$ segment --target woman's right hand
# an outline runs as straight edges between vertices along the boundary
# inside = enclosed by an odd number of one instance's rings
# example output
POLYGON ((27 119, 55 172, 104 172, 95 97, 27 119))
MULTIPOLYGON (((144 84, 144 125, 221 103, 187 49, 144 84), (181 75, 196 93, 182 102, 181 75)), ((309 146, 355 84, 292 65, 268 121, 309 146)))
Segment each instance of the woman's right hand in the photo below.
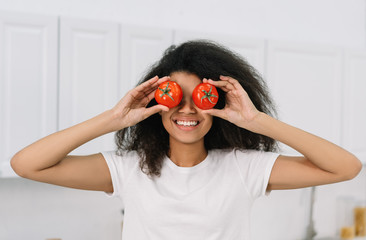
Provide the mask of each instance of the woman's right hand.
POLYGON ((154 93, 160 83, 169 79, 169 77, 158 78, 154 77, 131 90, 111 109, 83 122, 47 136, 33 143, 16 153, 11 160, 11 164, 15 172, 20 176, 38 181, 74 188, 90 190, 97 190, 109 192, 113 192, 113 187, 108 167, 101 153, 97 154, 82 156, 76 156, 68 155, 71 151, 91 140, 110 132, 119 130, 126 127, 131 126, 160 111, 169 111, 168 107, 160 105, 156 105, 148 108, 145 108, 154 96, 154 93))
POLYGON ((147 108, 146 107, 150 101, 154 98, 154 94, 160 83, 164 82, 169 80, 169 76, 164 77, 159 79, 160 77, 156 76, 141 84, 128 92, 112 109, 115 119, 113 126, 113 131, 117 131, 127 127, 132 126, 154 114, 163 111, 169 111, 168 107, 158 104, 151 107, 147 108))

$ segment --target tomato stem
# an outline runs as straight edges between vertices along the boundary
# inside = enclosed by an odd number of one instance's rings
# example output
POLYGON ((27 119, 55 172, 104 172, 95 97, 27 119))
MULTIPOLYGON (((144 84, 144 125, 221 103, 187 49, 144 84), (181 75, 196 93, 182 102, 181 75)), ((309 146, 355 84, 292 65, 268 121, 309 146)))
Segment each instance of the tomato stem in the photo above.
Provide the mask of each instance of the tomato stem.
POLYGON ((165 88, 166 89, 159 88, 159 90, 161 90, 163 92, 160 96, 161 99, 164 95, 166 95, 172 99, 172 101, 174 101, 173 97, 168 93, 172 90, 171 89, 167 87, 169 87, 169 82, 168 82, 165 88))
POLYGON ((203 99, 207 98, 208 99, 210 103, 214 104, 216 103, 212 102, 210 98, 212 97, 216 97, 217 99, 217 96, 211 93, 212 91, 212 85, 208 93, 206 90, 202 90, 202 92, 206 93, 204 94, 206 95, 202 96, 201 101, 202 104, 203 99))

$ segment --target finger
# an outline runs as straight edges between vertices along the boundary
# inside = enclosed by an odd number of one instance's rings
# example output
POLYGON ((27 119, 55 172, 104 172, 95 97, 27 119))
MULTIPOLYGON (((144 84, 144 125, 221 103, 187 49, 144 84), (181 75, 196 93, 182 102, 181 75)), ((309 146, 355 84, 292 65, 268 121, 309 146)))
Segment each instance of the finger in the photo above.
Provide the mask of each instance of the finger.
POLYGON ((240 85, 239 81, 231 77, 227 76, 222 76, 221 74, 220 79, 224 81, 228 81, 230 83, 237 89, 243 88, 241 84, 240 85))
POLYGON ((146 85, 145 90, 150 92, 151 91, 155 91, 158 87, 160 85, 162 78, 164 82, 165 81, 168 79, 166 77, 160 78, 157 76, 147 81, 148 85, 146 85))
POLYGON ((150 93, 148 93, 150 94, 146 96, 146 106, 155 96, 155 91, 154 91, 150 93))
POLYGON ((154 77, 144 82, 136 87, 135 89, 139 91, 148 88, 146 87, 150 87, 152 85, 156 84, 156 83, 159 79, 159 77, 157 76, 154 77))
POLYGON ((162 78, 160 78, 157 76, 154 77, 148 80, 141 84, 137 87, 135 88, 139 91, 144 90, 144 91, 146 90, 150 92, 156 90, 156 89, 161 83, 166 81, 170 79, 170 76, 166 76, 162 78))
POLYGON ((211 79, 209 79, 206 81, 210 84, 215 85, 213 86, 218 87, 224 91, 227 92, 231 91, 235 89, 233 85, 227 81, 215 81, 211 79))
POLYGON ((213 109, 203 110, 202 111, 203 114, 208 114, 214 116, 219 117, 223 119, 227 120, 226 115, 225 115, 223 110, 215 109, 211 108, 213 109))
POLYGON ((130 93, 131 94, 133 98, 137 99, 141 99, 145 96, 149 94, 154 89, 154 85, 155 85, 158 79, 157 75, 156 77, 153 78, 145 82, 144 82, 131 90, 130 93))
POLYGON ((202 79, 203 83, 208 83, 208 79, 204 78, 202 79))
POLYGON ((142 99, 149 96, 149 94, 154 93, 157 88, 159 84, 158 85, 158 80, 159 80, 158 76, 156 76, 139 85, 131 91, 131 95, 132 95, 134 99, 142 99))
POLYGON ((142 107, 146 107, 154 97, 155 93, 155 91, 151 92, 146 95, 145 93, 139 93, 134 95, 133 92, 131 95, 133 99, 133 105, 136 106, 142 107))
POLYGON ((166 106, 158 104, 159 105, 157 105, 147 108, 146 109, 144 113, 144 119, 148 118, 149 117, 154 114, 158 113, 159 112, 165 111, 165 112, 169 111, 169 108, 166 106))
POLYGON ((165 76, 161 78, 160 78, 157 83, 159 85, 164 82, 170 80, 170 76, 165 76))
POLYGON ((227 76, 221 75, 218 77, 222 80, 227 80, 231 77, 227 76))

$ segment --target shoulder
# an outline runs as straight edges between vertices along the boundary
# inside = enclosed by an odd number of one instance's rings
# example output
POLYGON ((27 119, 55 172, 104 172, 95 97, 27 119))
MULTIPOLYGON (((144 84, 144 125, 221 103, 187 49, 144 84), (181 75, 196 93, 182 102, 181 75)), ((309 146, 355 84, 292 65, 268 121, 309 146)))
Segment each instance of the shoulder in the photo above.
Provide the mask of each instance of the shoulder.
POLYGON ((260 168, 265 168, 269 165, 274 164, 280 153, 272 152, 268 152, 259 150, 247 149, 239 149, 235 148, 233 149, 219 149, 211 150, 211 154, 213 158, 222 163, 227 164, 233 164, 241 169, 247 169, 255 167, 255 168, 259 167, 260 168))
POLYGON ((245 160, 249 161, 254 160, 264 159, 273 158, 277 158, 279 154, 280 153, 273 152, 269 152, 260 150, 248 149, 235 149, 234 152, 236 158, 245 160))
POLYGON ((119 165, 119 166, 123 165, 127 167, 131 167, 136 164, 139 163, 139 156, 136 151, 103 151, 105 152, 101 152, 101 153, 108 164, 110 164, 119 165))
POLYGON ((217 158, 227 158, 236 159, 249 160, 253 160, 259 158, 270 158, 274 156, 278 156, 280 154, 273 152, 268 152, 259 150, 249 149, 242 149, 234 148, 232 149, 217 149, 211 150, 211 154, 217 158))

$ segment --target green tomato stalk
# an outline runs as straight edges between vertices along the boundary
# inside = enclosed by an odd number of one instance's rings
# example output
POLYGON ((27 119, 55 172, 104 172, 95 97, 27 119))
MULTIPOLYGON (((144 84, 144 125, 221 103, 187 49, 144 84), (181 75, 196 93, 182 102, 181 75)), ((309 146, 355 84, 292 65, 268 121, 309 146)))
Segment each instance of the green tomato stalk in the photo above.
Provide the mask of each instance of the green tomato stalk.
POLYGON ((202 96, 201 101, 202 104, 203 99, 207 98, 208 99, 210 103, 214 104, 216 104, 212 102, 210 98, 211 97, 216 97, 217 99, 217 96, 211 93, 212 91, 212 85, 208 93, 206 90, 202 90, 202 92, 206 93, 204 94, 206 95, 202 96))
POLYGON ((160 96, 161 99, 164 95, 166 95, 172 99, 172 101, 175 101, 171 95, 168 93, 172 90, 171 89, 167 87, 169 87, 169 82, 168 82, 165 88, 165 89, 160 88, 158 89, 162 91, 162 93, 160 96))

